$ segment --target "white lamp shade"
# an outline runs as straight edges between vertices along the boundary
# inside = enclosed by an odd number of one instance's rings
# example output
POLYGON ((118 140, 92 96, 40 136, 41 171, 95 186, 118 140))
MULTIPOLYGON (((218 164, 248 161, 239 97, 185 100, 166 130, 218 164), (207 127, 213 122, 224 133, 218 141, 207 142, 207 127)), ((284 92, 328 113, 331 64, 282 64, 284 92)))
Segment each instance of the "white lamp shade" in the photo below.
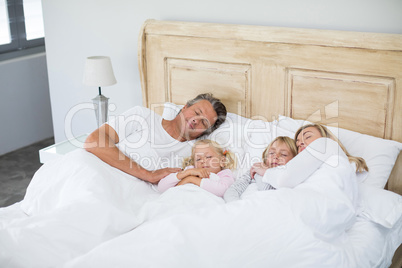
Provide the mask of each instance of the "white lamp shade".
POLYGON ((84 85, 89 86, 94 86, 98 87, 109 86, 117 83, 114 74, 110 58, 106 56, 93 56, 87 58, 86 61, 83 81, 84 85))

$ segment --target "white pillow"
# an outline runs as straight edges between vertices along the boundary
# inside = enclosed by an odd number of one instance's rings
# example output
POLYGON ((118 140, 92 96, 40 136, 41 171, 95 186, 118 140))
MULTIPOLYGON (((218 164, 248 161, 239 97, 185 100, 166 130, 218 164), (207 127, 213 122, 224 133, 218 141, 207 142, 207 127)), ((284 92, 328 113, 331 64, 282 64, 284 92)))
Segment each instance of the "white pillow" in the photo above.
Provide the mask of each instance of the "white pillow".
MULTIPOLYGON (((365 176, 359 180, 366 184, 368 184, 380 188, 384 188, 400 151, 402 150, 402 143, 390 140, 383 139, 340 128, 332 127, 327 127, 342 143, 351 155, 364 158, 369 168, 368 174, 359 174, 365 176)), ((278 126, 293 132, 295 132, 303 125, 311 123, 304 120, 297 120, 283 116, 279 116, 277 123, 278 126)))
POLYGON ((377 223, 387 228, 391 228, 399 221, 402 216, 402 196, 392 192, 383 189, 379 189, 373 186, 362 183, 359 183, 359 190, 358 215, 359 215, 377 223))
POLYGON ((247 130, 249 134, 246 137, 244 148, 246 154, 248 153, 252 159, 260 158, 259 163, 261 161, 262 153, 271 142, 274 139, 279 136, 285 136, 289 137, 293 139, 294 132, 279 127, 271 122, 265 122, 258 120, 253 120, 253 122, 249 124, 247 130))
POLYGON ((165 103, 164 104, 164 108, 162 116, 163 119, 169 120, 173 120, 182 108, 185 105, 177 105, 173 103, 167 102, 165 103))

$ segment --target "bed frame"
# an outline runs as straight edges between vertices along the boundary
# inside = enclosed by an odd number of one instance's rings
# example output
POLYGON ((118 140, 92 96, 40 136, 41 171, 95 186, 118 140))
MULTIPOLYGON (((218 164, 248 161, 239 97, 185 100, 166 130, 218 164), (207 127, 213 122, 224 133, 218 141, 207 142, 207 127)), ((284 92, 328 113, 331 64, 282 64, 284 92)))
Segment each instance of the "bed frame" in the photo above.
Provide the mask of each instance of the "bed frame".
MULTIPOLYGON (((224 102, 229 111, 250 118, 272 121, 280 115, 327 124, 386 139, 402 142, 402 35, 287 28, 220 24, 146 20, 140 33, 139 44, 139 66, 143 97, 143 105, 162 115, 163 102, 173 102, 180 105, 200 93, 211 92, 224 102)), ((387 184, 386 189, 402 194, 402 152, 398 158, 387 184)), ((402 267, 402 247, 399 247, 393 261, 393 267, 402 267)))

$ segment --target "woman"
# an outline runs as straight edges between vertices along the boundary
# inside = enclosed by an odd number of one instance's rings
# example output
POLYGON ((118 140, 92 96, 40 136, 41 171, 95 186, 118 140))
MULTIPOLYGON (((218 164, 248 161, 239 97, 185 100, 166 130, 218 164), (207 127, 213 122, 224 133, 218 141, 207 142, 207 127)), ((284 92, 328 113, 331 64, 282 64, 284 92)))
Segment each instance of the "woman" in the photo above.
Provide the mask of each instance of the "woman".
POLYGON ((367 165, 364 159, 360 157, 355 157, 350 155, 342 144, 333 133, 330 132, 325 126, 318 124, 309 124, 299 128, 295 134, 295 140, 298 151, 298 153, 302 152, 310 143, 321 137, 329 138, 337 142, 348 158, 350 162, 356 164, 356 172, 368 171, 367 165))

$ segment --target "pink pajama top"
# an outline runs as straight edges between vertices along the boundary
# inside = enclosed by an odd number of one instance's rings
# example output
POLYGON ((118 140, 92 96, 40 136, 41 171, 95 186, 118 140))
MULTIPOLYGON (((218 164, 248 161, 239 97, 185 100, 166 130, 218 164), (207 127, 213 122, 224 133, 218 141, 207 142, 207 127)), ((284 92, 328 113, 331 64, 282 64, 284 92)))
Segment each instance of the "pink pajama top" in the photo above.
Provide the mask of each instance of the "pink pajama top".
MULTIPOLYGON (((217 173, 210 173, 210 177, 201 179, 200 187, 222 198, 225 192, 234 182, 234 175, 230 169, 224 169, 217 173)), ((172 187, 176 186, 180 181, 177 177, 177 173, 171 173, 160 181, 158 184, 158 191, 163 192, 172 187)), ((194 166, 190 166, 185 169, 195 168, 194 166)))

